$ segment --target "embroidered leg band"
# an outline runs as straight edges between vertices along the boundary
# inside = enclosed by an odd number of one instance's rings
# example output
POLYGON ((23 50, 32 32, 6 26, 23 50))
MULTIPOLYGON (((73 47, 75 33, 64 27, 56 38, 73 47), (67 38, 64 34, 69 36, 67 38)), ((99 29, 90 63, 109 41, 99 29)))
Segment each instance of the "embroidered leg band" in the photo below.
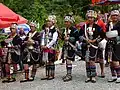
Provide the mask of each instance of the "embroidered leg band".
POLYGON ((10 65, 9 64, 5 64, 6 74, 7 78, 10 78, 10 65))
POLYGON ((96 66, 90 66, 91 76, 91 77, 95 77, 96 75, 96 66))
POLYGON ((46 76, 49 76, 50 72, 50 65, 46 65, 46 76))
POLYGON ((119 66, 115 67, 115 69, 117 74, 117 78, 120 78, 120 66, 119 66))
POLYGON ((91 76, 91 71, 89 66, 87 67, 86 68, 86 73, 88 78, 92 77, 91 76))
POLYGON ((69 75, 71 75, 72 71, 72 64, 67 64, 66 66, 68 76, 69 75))
POLYGON ((110 67, 111 73, 113 77, 116 76, 116 72, 114 67, 110 66, 112 67, 110 67))
POLYGON ((55 72, 55 65, 50 65, 51 72, 51 76, 53 76, 54 78, 55 72))

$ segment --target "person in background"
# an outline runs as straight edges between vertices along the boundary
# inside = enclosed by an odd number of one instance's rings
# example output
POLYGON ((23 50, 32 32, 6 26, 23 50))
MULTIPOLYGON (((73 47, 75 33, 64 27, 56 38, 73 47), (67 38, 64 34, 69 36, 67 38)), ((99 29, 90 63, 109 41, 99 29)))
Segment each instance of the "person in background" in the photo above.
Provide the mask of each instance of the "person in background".
POLYGON ((106 26, 102 19, 101 12, 99 11, 97 15, 96 22, 96 24, 100 26, 105 33, 106 31, 106 26))
POLYGON ((23 28, 21 27, 19 30, 19 35, 22 40, 24 40, 26 37, 26 35, 23 28))
MULTIPOLYGON (((107 42, 106 41, 103 37, 103 39, 100 43, 99 41, 99 47, 97 55, 97 61, 95 62, 98 62, 100 64, 101 74, 99 77, 104 78, 105 76, 105 71, 104 70, 105 66, 104 62, 104 58, 105 54, 103 57, 104 51, 105 53, 105 48, 106 44, 102 44, 107 42)), ((104 33, 103 34, 105 38, 106 26, 102 19, 102 18, 100 10, 97 15, 96 22, 97 25, 101 27, 104 33)))
MULTIPOLYGON (((26 35, 23 28, 21 27, 19 30, 18 34, 22 40, 22 44, 23 42, 26 37, 26 35)), ((20 58, 21 58, 19 63, 19 67, 20 67, 19 71, 22 71, 24 67, 23 66, 22 56, 23 48, 21 45, 21 54, 20 58)))

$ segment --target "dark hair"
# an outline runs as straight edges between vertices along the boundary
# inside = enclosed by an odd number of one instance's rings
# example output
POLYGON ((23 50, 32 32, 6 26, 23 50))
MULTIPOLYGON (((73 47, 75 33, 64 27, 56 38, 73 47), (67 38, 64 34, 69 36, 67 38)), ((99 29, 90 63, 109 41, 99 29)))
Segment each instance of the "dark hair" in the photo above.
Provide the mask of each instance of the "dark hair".
POLYGON ((23 32, 19 32, 19 35, 26 35, 24 31, 23 32))
POLYGON ((93 6, 89 6, 88 9, 89 10, 95 10, 93 6))
POLYGON ((68 14, 64 16, 68 16, 72 17, 72 15, 68 14))
POLYGON ((47 25, 45 23, 42 27, 42 30, 44 30, 47 25))
POLYGON ((10 25, 14 24, 19 25, 17 23, 13 23, 10 25))
POLYGON ((119 10, 116 8, 114 8, 110 11, 119 10))
POLYGON ((6 46, 6 42, 4 41, 2 41, 0 42, 1 46, 2 47, 6 46))

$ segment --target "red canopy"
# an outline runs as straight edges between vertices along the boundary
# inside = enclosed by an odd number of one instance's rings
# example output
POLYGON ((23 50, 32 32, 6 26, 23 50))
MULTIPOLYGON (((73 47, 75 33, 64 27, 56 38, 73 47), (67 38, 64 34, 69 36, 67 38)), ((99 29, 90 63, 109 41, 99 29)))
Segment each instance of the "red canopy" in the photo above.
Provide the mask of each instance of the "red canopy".
POLYGON ((92 0, 92 4, 96 4, 97 3, 101 1, 99 0, 92 0))
POLYGON ((23 24, 23 23, 27 23, 27 20, 21 16, 15 13, 10 9, 1 3, 0 4, 0 28, 4 28, 9 27, 12 23, 23 24))

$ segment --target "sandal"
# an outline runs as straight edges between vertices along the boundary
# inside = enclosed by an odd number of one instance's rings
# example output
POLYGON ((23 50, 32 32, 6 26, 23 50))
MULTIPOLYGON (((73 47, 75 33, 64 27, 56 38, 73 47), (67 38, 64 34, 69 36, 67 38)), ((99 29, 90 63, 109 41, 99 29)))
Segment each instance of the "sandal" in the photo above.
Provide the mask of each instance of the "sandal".
POLYGON ((104 78, 105 78, 105 75, 102 75, 100 76, 97 77, 104 78))
POLYGON ((92 77, 91 80, 92 83, 96 83, 96 81, 95 77, 92 77))
POLYGON ((63 76, 62 79, 63 79, 67 76, 63 76))
POLYGON ((87 83, 91 81, 90 77, 89 79, 88 77, 85 81, 85 83, 87 83))
POLYGON ((55 78, 54 77, 51 77, 47 78, 47 80, 51 80, 55 78))
POLYGON ((114 82, 118 79, 111 79, 109 80, 107 81, 109 82, 114 82))
POLYGON ((65 82, 71 81, 72 80, 72 76, 71 75, 67 75, 63 80, 65 82))
POLYGON ((7 78, 7 79, 2 81, 2 83, 4 83, 15 82, 17 80, 14 78, 7 78))
POLYGON ((49 78, 47 77, 43 78, 40 79, 42 80, 47 80, 49 78))
POLYGON ((31 77, 27 80, 30 81, 34 81, 34 77, 31 77))
POLYGON ((29 79, 24 79, 20 81, 21 82, 19 83, 26 82, 30 79, 28 78, 29 79))
POLYGON ((119 78, 114 82, 116 83, 120 83, 120 78, 119 78))

